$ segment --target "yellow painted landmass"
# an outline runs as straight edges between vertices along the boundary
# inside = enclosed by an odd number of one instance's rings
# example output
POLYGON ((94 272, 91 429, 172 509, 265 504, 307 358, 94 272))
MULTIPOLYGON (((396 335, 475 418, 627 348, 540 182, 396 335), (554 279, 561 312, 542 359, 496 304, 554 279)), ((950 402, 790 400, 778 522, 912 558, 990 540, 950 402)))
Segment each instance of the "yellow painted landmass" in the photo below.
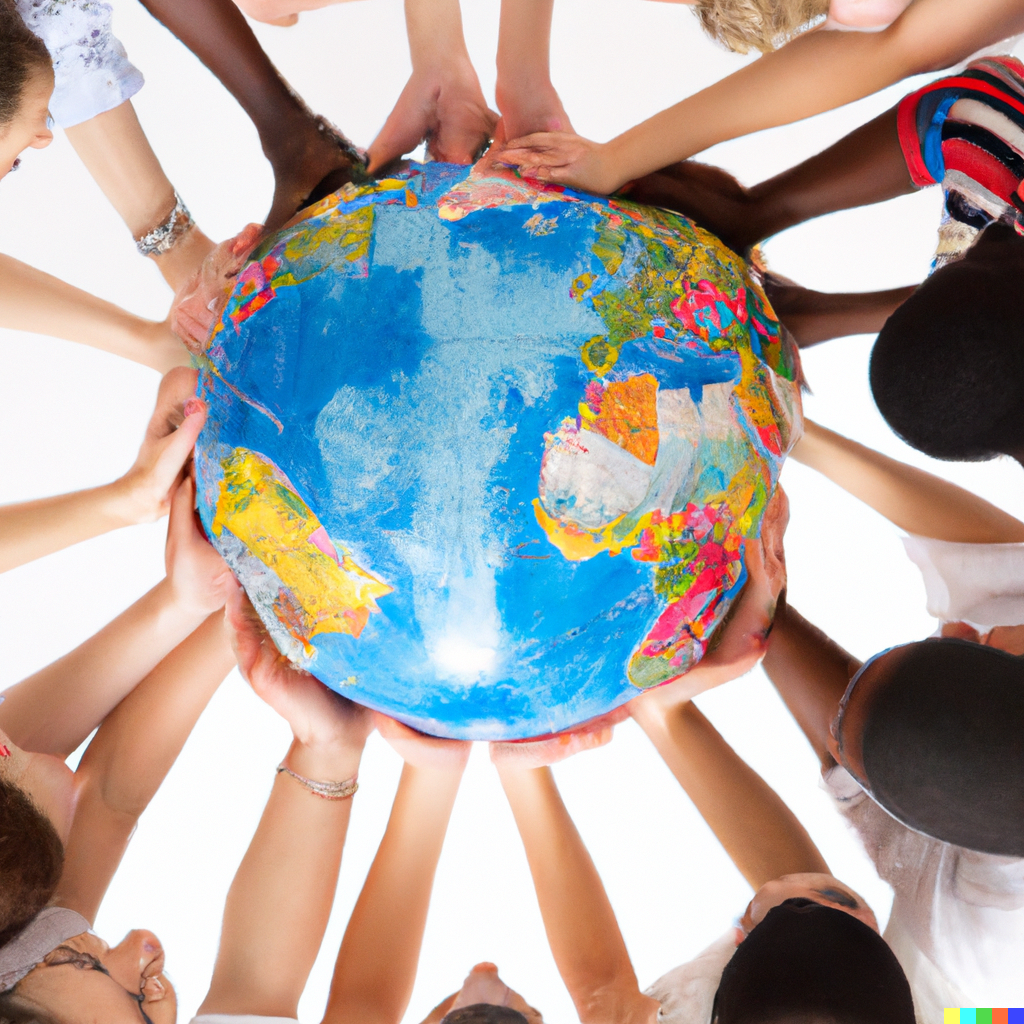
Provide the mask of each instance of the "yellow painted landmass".
POLYGON ((311 538, 323 525, 270 460, 251 450, 237 447, 221 464, 224 473, 212 528, 217 537, 226 529, 246 546, 253 556, 275 572, 284 585, 274 606, 275 614, 290 634, 312 655, 311 639, 322 633, 346 633, 358 638, 371 613, 379 611, 375 599, 393 591, 391 587, 357 564, 345 550, 339 551, 337 560, 322 550, 311 538))

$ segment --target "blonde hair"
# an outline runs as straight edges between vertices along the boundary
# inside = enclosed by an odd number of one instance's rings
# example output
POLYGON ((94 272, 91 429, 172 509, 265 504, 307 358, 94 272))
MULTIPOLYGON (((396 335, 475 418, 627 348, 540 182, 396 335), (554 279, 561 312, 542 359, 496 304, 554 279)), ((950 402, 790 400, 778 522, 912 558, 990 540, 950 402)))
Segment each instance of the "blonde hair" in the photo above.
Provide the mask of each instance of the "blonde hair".
POLYGON ((729 49, 739 53, 746 53, 753 49, 763 52, 773 51, 827 14, 830 0, 697 0, 694 10, 706 32, 729 49))

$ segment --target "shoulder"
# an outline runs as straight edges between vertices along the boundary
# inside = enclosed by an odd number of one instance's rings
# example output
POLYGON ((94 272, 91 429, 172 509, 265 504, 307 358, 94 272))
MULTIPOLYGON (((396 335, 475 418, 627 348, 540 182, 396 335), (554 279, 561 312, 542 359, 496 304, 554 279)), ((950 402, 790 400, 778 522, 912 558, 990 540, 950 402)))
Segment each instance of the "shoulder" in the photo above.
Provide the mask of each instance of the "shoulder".
POLYGON ((659 1024, 709 1024, 715 996, 724 970, 736 949, 735 929, 731 928, 692 960, 668 972, 652 984, 644 993, 658 1001, 661 1007, 658 1017, 659 1024))

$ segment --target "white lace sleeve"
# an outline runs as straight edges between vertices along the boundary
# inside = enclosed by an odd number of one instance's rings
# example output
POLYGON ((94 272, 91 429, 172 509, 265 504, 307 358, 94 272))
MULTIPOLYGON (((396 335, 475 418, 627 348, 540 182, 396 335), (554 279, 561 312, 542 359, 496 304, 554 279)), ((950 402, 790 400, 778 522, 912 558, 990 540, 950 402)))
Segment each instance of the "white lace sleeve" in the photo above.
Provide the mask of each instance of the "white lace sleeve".
POLYGON ((109 4, 90 0, 15 0, 18 11, 26 24, 46 45, 54 65, 55 87, 49 110, 57 124, 64 128, 71 127, 116 107, 137 93, 144 83, 143 76, 130 62, 123 46, 111 31, 112 8, 109 4))

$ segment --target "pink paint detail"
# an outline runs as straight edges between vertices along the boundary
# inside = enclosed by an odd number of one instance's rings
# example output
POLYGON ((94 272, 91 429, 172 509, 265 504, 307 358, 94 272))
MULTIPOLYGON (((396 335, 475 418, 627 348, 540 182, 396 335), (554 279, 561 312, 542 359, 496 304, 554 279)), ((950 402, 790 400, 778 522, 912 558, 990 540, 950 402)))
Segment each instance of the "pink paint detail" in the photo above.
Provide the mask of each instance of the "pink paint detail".
POLYGON ((4 744, 0 744, 0 757, 5 758, 10 757, 10 751, 8 747, 4 744))
POLYGON ((309 541, 324 554, 332 559, 340 566, 340 559, 335 548, 324 527, 322 526, 309 535, 309 541))
POLYGON ((183 411, 186 418, 187 418, 202 410, 204 403, 197 398, 192 397, 184 404, 183 411))

